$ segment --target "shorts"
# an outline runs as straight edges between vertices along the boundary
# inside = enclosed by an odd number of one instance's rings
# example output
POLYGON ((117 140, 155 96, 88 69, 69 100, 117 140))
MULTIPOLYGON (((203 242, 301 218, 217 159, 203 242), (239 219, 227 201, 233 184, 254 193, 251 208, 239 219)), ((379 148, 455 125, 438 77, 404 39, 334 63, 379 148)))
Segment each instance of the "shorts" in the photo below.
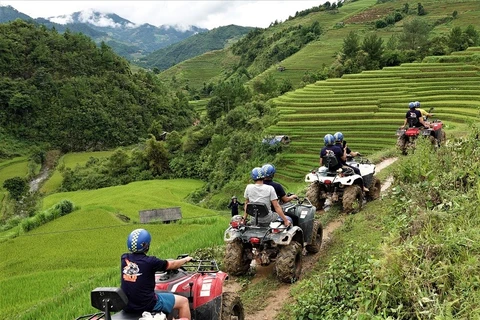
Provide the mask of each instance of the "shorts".
MULTIPOLYGON (((293 226, 293 220, 290 216, 286 216, 287 220, 290 221, 290 222, 293 226)), ((283 220, 277 213, 277 219, 276 221, 284 222, 283 221, 283 220)))
POLYGON ((162 292, 164 293, 156 293, 157 297, 157 301, 154 307, 154 311, 162 311, 162 312, 167 314, 172 312, 175 303, 175 299, 174 294, 166 292, 162 292))

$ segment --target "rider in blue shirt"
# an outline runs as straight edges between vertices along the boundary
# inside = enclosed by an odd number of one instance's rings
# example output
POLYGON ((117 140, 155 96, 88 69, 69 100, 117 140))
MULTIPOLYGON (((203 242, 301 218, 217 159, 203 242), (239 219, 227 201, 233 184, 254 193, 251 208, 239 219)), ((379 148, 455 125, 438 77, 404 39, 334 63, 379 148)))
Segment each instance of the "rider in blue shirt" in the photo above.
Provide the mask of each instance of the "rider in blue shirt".
POLYGON ((179 317, 190 320, 191 316, 188 299, 186 297, 174 294, 169 292, 155 293, 155 272, 178 269, 185 263, 191 260, 191 257, 168 261, 159 259, 154 256, 147 256, 151 240, 151 236, 149 232, 144 229, 137 229, 132 231, 127 239, 127 246, 130 253, 124 253, 121 258, 121 287, 128 299, 127 305, 124 309, 125 312, 134 312, 153 311, 167 313, 171 313, 173 309, 177 309, 179 317))
POLYGON ((342 163, 347 160, 346 159, 346 150, 334 145, 334 136, 330 134, 326 134, 324 138, 325 147, 322 148, 320 152, 320 166, 326 165, 323 162, 323 158, 328 155, 334 155, 337 160, 337 164, 334 166, 330 166, 328 169, 331 171, 335 171, 340 168, 342 167, 342 163))

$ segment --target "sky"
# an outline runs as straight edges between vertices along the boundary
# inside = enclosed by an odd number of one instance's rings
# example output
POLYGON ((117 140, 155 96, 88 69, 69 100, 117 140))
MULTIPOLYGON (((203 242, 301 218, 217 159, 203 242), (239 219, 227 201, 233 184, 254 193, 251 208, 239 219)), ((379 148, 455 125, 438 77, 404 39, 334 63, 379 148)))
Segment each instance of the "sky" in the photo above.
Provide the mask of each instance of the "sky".
POLYGON ((37 1, 33 0, 27 1, 6 1, 0 0, 0 6, 10 5, 17 10, 34 18, 46 18, 70 14, 74 12, 92 9, 97 11, 116 14, 136 24, 148 23, 156 26, 165 25, 176 25, 180 27, 187 27, 191 25, 209 29, 232 24, 243 26, 266 28, 275 20, 284 21, 290 16, 294 16, 296 11, 299 11, 323 4, 326 0, 300 0, 278 1, 274 0, 252 1, 245 0, 177 1, 137 1, 133 0, 127 1, 96 1, 92 0, 78 1, 37 1))

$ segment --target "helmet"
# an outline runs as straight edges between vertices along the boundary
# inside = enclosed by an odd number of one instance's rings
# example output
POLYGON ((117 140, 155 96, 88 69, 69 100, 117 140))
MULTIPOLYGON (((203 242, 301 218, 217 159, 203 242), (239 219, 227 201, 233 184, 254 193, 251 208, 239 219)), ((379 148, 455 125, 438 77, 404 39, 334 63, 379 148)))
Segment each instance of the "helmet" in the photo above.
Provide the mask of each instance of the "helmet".
POLYGON ((263 169, 259 167, 256 167, 252 169, 251 174, 251 178, 255 181, 260 180, 265 178, 265 174, 263 169))
POLYGON ((416 106, 415 102, 410 102, 409 104, 409 108, 412 109, 416 107, 416 106))
POLYGON ((275 167, 271 164, 266 164, 262 166, 262 170, 263 170, 265 174, 265 178, 266 177, 274 178, 273 177, 276 171, 275 167))
POLYGON ((234 200, 232 199, 237 199, 237 198, 234 194, 234 197, 233 195, 231 199, 234 200))
POLYGON ((336 132, 334 135, 335 142, 342 142, 343 140, 343 134, 340 132, 336 132))
POLYGON ((420 107, 420 102, 419 101, 415 101, 415 107, 418 107, 416 108, 420 107))
POLYGON ((324 141, 325 145, 332 145, 334 144, 334 140, 335 140, 333 135, 329 134, 328 134, 324 136, 324 141))
POLYGON ((149 249, 150 244, 151 240, 151 236, 149 232, 144 229, 137 229, 133 231, 132 231, 128 237, 127 240, 127 244, 128 250, 134 253, 141 252, 142 252, 146 253, 149 249))

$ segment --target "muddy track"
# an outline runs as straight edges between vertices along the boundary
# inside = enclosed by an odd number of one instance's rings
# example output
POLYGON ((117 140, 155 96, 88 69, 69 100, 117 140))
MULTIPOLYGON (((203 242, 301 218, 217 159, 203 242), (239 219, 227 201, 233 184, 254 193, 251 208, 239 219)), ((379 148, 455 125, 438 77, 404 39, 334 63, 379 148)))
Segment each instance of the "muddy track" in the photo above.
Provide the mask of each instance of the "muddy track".
MULTIPOLYGON (((253 313, 248 313, 248 310, 246 310, 245 320, 271 320, 276 319, 278 313, 281 309, 285 301, 291 300, 290 293, 291 286, 288 284, 281 283, 277 289, 269 292, 269 296, 266 300, 266 305, 263 309, 253 313)), ((341 216, 340 218, 329 223, 328 225, 324 226, 322 248, 318 253, 305 255, 303 257, 303 261, 302 274, 301 278, 312 270, 319 259, 331 242, 333 232, 343 224, 344 219, 341 216)), ((273 265, 266 267, 256 267, 255 279, 252 281, 257 282, 271 275, 273 271, 273 265)), ((396 158, 389 158, 376 165, 376 172, 379 172, 393 163, 398 159, 396 158)), ((239 291, 241 286, 234 281, 231 281, 225 290, 232 291, 239 291)), ((387 178, 382 184, 382 192, 389 188, 391 184, 391 178, 387 178)))

